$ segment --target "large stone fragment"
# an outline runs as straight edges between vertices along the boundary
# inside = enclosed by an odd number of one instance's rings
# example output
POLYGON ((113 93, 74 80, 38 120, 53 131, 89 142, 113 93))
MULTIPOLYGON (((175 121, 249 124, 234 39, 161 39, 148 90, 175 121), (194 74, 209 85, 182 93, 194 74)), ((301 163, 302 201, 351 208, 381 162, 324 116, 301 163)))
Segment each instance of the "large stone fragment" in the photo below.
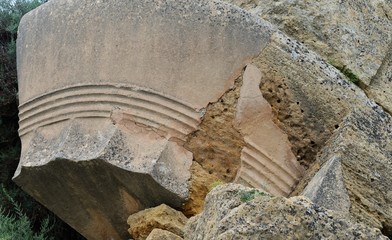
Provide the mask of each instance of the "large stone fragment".
MULTIPOLYGON (((325 166, 329 165, 330 159, 340 159, 344 187, 347 189, 350 205, 349 213, 360 221, 364 222, 374 227, 382 229, 383 233, 392 237, 392 178, 391 174, 392 170, 392 117, 376 105, 365 108, 355 108, 347 117, 336 133, 332 137, 322 151, 320 158, 320 162, 325 166)), ((314 194, 319 198, 327 197, 329 190, 324 191, 314 194)), ((335 202, 345 201, 346 197, 335 195, 335 202)), ((340 179, 335 179, 335 186, 341 189, 340 179)), ((323 206, 325 202, 319 202, 323 206)), ((331 207, 328 204, 324 207, 331 207)), ((331 189, 333 193, 336 190, 331 189)))
POLYGON ((346 218, 342 217, 334 212, 321 208, 314 204, 304 197, 293 197, 288 199, 281 197, 273 197, 266 193, 256 191, 253 189, 233 184, 230 184, 217 187, 208 194, 206 201, 206 207, 203 213, 192 218, 188 222, 185 229, 185 239, 278 239, 371 239, 388 239, 377 229, 368 227, 363 224, 357 224, 346 218))
POLYGON ((355 85, 346 80, 345 76, 335 68, 298 42, 278 31, 271 36, 271 40, 262 53, 252 62, 262 71, 261 90, 264 98, 271 104, 274 115, 274 122, 287 134, 292 146, 292 150, 297 159, 306 167, 315 160, 317 153, 354 106, 359 107, 364 106, 370 101, 362 90, 355 85))
POLYGON ((175 234, 166 230, 158 229, 154 229, 149 235, 146 239, 147 240, 181 240, 184 239, 175 234))
POLYGON ((238 101, 235 122, 234 126, 237 128, 244 138, 245 144, 241 154, 241 167, 237 175, 236 181, 247 185, 265 190, 275 195, 285 196, 289 195, 302 175, 303 170, 297 161, 292 151, 286 134, 283 133, 273 121, 273 117, 271 107, 268 102, 264 99, 259 89, 260 81, 262 77, 259 69, 253 65, 248 65, 243 76, 243 80, 238 101))
POLYGON ((254 13, 276 25, 280 29, 292 37, 302 42, 313 50, 332 63, 345 71, 351 70, 359 79, 368 85, 382 63, 386 52, 391 39, 392 25, 391 19, 392 13, 392 2, 389 0, 325 0, 318 1, 296 0, 225 0, 225 1, 236 4, 254 13))
POLYGON ((378 70, 376 75, 372 79, 369 86, 365 89, 367 92, 369 97, 373 99, 379 104, 386 110, 390 113, 392 113, 392 55, 392 43, 391 43, 388 51, 384 59, 382 64, 378 70))
POLYGON ((189 184, 192 153, 183 147, 189 135, 197 130, 208 104, 216 101, 229 89, 233 87, 244 66, 260 53, 275 30, 270 24, 236 7, 221 2, 184 0, 178 1, 94 1, 59 0, 48 2, 25 16, 20 23, 18 38, 18 62, 20 109, 20 134, 22 141, 22 157, 14 179, 25 190, 89 239, 124 239, 127 235, 125 227, 126 216, 144 209, 164 203, 177 208, 189 197, 189 184))
POLYGON ((188 219, 180 212, 177 211, 164 204, 157 207, 143 210, 128 217, 127 223, 131 226, 128 231, 135 240, 145 239, 149 236, 153 229, 158 229, 167 230, 179 236, 183 236, 183 229, 188 219))
POLYGON ((351 205, 347 190, 345 186, 343 176, 341 163, 341 159, 337 157, 333 157, 324 163, 324 164, 312 179, 304 190, 302 194, 307 197, 316 204, 325 208, 333 210, 343 214, 348 214, 351 205))

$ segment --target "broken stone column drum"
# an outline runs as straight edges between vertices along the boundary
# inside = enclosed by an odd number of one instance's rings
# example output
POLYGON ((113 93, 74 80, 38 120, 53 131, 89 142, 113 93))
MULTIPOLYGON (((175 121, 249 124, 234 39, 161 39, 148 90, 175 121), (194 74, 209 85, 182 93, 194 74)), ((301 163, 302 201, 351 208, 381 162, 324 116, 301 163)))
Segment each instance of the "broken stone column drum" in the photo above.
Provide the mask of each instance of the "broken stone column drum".
POLYGON ((230 88, 246 64, 264 48, 270 38, 272 27, 267 23, 233 6, 214 1, 126 0, 107 1, 91 0, 52 0, 24 16, 20 24, 17 45, 17 52, 20 110, 20 126, 19 133, 22 140, 22 155, 14 180, 28 193, 89 239, 128 239, 126 220, 129 215, 148 207, 156 206, 162 203, 178 208, 189 196, 190 167, 194 156, 182 146, 188 135, 197 129, 207 105, 215 101, 230 88))

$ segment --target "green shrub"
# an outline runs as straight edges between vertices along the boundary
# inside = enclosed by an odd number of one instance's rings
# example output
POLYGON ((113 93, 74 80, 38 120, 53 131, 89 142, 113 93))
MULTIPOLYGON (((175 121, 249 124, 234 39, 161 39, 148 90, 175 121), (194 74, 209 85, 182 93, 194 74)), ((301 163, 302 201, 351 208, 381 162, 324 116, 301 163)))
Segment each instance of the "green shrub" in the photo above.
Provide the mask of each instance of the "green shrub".
POLYGON ((348 68, 344 65, 338 63, 332 60, 329 60, 329 64, 330 64, 340 71, 342 74, 346 76, 349 81, 355 84, 359 84, 360 80, 358 76, 355 74, 348 68))
POLYGON ((48 239, 47 235, 51 229, 49 226, 49 218, 44 219, 39 232, 35 233, 32 229, 31 223, 29 219, 25 213, 21 210, 21 206, 9 195, 3 187, 1 187, 1 192, 12 204, 17 215, 12 215, 9 211, 7 214, 6 210, 0 207, 0 240, 15 240, 19 239, 28 240, 43 240, 48 239))
POLYGON ((251 189, 253 190, 243 192, 240 197, 240 200, 243 202, 248 202, 252 200, 257 196, 261 196, 265 195, 265 193, 261 191, 256 189, 251 189))

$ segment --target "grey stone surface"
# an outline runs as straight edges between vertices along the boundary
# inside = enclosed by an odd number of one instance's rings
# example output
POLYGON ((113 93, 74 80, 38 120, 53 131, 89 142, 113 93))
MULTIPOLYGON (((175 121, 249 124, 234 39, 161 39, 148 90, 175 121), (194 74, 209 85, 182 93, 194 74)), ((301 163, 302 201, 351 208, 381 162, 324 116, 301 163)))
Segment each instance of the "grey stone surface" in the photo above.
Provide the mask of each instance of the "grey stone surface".
POLYGON ((381 64, 388 49, 388 46, 391 40, 392 24, 391 20, 392 12, 392 2, 389 0, 325 0, 317 1, 295 0, 224 0, 242 7, 270 22, 277 26, 281 30, 290 36, 302 42, 307 46, 321 55, 324 59, 334 63, 336 65, 349 69, 361 79, 364 83, 369 84, 372 78, 376 73, 381 64))
POLYGON ((183 147, 188 135, 197 130, 208 104, 217 100, 234 85, 244 66, 264 48, 275 28, 270 24, 236 7, 218 1, 164 0, 130 1, 58 0, 48 2, 24 16, 19 27, 17 46, 19 93, 20 134, 22 142, 22 157, 14 179, 26 191, 89 239, 123 239, 127 236, 125 218, 132 213, 164 203, 177 208, 189 197, 190 166, 192 162, 192 153, 183 147))
POLYGON ((181 240, 184 238, 179 237, 179 236, 172 233, 168 231, 160 229, 154 229, 149 235, 146 239, 147 240, 181 240))
POLYGON ((375 76, 374 75, 367 89, 366 87, 366 91, 369 97, 373 99, 387 111, 391 114, 392 112, 392 44, 390 44, 389 49, 384 59, 382 64, 378 70, 375 76))
POLYGON ((21 164, 15 174, 14 181, 43 204, 65 220, 88 239, 123 239, 127 236, 126 229, 126 216, 146 208, 165 203, 174 207, 179 207, 189 194, 188 183, 190 176, 189 170, 192 160, 192 154, 175 143, 141 127, 115 125, 109 119, 105 122, 98 120, 90 119, 87 123, 83 118, 64 123, 62 127, 56 126, 44 128, 36 131, 27 152, 21 157, 21 164), (100 129, 96 130, 96 124, 100 124, 100 129))
POLYGON ((257 66, 262 72, 262 77, 260 86, 263 96, 271 105, 276 119, 275 123, 289 136, 293 151, 298 160, 306 167, 315 160, 317 153, 339 125, 345 116, 350 112, 353 107, 363 107, 370 101, 364 92, 358 87, 348 81, 343 74, 324 60, 316 53, 310 50, 299 42, 278 31, 273 34, 269 43, 258 57, 253 60, 253 64, 257 66))
POLYGON ((342 172, 344 185, 347 190, 350 200, 350 214, 360 221, 364 222, 374 227, 380 228, 388 236, 392 236, 392 179, 391 175, 392 169, 392 118, 388 113, 384 112, 382 108, 374 104, 364 108, 356 108, 349 114, 340 127, 334 134, 323 149, 319 159, 321 163, 327 164, 328 160, 332 158, 337 158, 341 159, 342 172))
POLYGON ((341 163, 341 159, 337 157, 332 157, 331 159, 327 160, 321 168, 312 179, 304 190, 302 194, 307 197, 313 202, 318 205, 323 207, 329 209, 336 211, 340 213, 348 215, 349 211, 351 205, 347 190, 345 186, 343 176, 341 163))
POLYGON ((388 239, 377 229, 368 227, 363 224, 357 224, 345 218, 338 215, 334 212, 319 207, 304 197, 293 197, 288 199, 281 197, 273 197, 265 193, 259 193, 245 201, 240 200, 243 195, 254 190, 240 185, 229 184, 219 186, 212 190, 207 196, 205 209, 203 213, 192 218, 188 222, 185 229, 185 239, 252 239, 388 239))
POLYGON ((173 235, 179 238, 184 236, 183 229, 188 219, 184 214, 164 204, 157 206, 157 207, 146 209, 129 216, 127 222, 130 227, 128 230, 133 239, 138 240, 146 239, 153 234, 156 238, 160 235, 157 233, 152 234, 155 229, 166 230, 172 234, 168 234, 164 232, 160 232, 165 234, 165 235, 173 237, 173 235))

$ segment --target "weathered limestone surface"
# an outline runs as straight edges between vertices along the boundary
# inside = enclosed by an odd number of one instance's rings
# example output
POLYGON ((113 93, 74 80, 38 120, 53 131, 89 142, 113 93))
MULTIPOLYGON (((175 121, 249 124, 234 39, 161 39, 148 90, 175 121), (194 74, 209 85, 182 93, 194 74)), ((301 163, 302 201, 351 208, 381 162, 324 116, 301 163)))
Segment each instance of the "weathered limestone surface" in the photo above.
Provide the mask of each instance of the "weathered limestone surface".
POLYGON ((180 240, 184 239, 178 236, 173 233, 165 230, 159 229, 154 229, 149 235, 146 239, 147 240, 180 240))
POLYGON ((262 77, 259 69, 253 65, 247 65, 243 76, 243 80, 238 101, 234 125, 242 135, 244 137, 245 145, 241 153, 241 168, 237 174, 236 181, 247 185, 265 190, 275 195, 284 196, 289 195, 302 175, 303 170, 292 153, 291 146, 286 136, 272 120, 273 117, 271 107, 268 102, 264 99, 259 89, 260 81, 262 77))
POLYGON ((173 233, 173 235, 184 236, 183 229, 188 219, 180 212, 177 211, 164 204, 154 208, 146 209, 130 216, 127 221, 130 226, 128 231, 131 235, 133 239, 138 240, 145 239, 151 235, 154 229, 159 229, 166 230, 173 233))
POLYGON ((325 59, 341 68, 349 69, 355 74, 365 83, 369 84, 372 78, 376 73, 382 62, 392 37, 391 33, 392 31, 392 2, 389 0, 325 0, 318 1, 296 0, 224 0, 242 7, 270 22, 277 26, 281 30, 290 36, 302 42, 307 46, 318 53, 325 59))
POLYGON ((344 182, 342 168, 341 163, 341 159, 337 157, 332 157, 331 159, 327 160, 305 188, 302 194, 307 197, 316 204, 325 208, 333 210, 343 214, 348 214, 351 205, 349 196, 346 188, 344 182))
POLYGON ((315 160, 317 153, 354 106, 359 107, 364 106, 370 101, 362 90, 355 85, 346 80, 345 76, 335 68, 298 42, 278 31, 273 34, 269 43, 259 56, 253 60, 253 64, 257 66, 262 72, 261 89, 264 98, 271 104, 275 118, 275 123, 287 134, 292 145, 293 152, 299 161, 306 167, 315 160))
MULTIPOLYGON (((18 38, 18 64, 20 107, 20 134, 22 141, 22 157, 14 179, 25 190, 89 239, 122 239, 127 236, 124 217, 146 208, 165 203, 178 209, 187 199, 195 200, 200 210, 200 199, 191 196, 192 189, 200 188, 199 178, 193 178, 191 168, 193 157, 203 167, 201 176, 206 173, 225 180, 234 179, 241 160, 236 160, 222 172, 212 173, 202 154, 187 145, 203 123, 212 103, 216 102, 235 87, 244 67, 265 48, 276 29, 266 22, 236 7, 221 2, 184 0, 178 1, 79 1, 59 0, 48 2, 25 16, 20 23, 18 38)), ((243 138, 235 129, 229 135, 219 134, 216 143, 237 134, 234 145, 239 145, 227 162, 239 155, 243 146, 243 138)), ((229 98, 230 109, 235 109, 236 98, 229 98)))
POLYGON ((387 239, 378 229, 369 227, 362 224, 358 224, 331 211, 317 206, 304 197, 293 197, 288 199, 281 197, 273 197, 267 193, 257 192, 251 198, 243 199, 244 194, 250 193, 253 189, 234 184, 226 184, 217 187, 210 192, 206 199, 206 206, 203 213, 191 218, 188 222, 185 228, 185 239, 254 239, 370 239, 387 239))
MULTIPOLYGON (((25 16, 21 21, 18 38, 18 63, 20 107, 20 134, 22 141, 21 161, 14 178, 19 185, 89 239, 124 239, 128 237, 125 220, 131 214, 164 203, 175 208, 184 207, 184 212, 191 216, 202 209, 204 197, 215 178, 228 182, 236 179, 244 184, 261 188, 277 195, 288 195, 302 175, 302 169, 296 161, 307 167, 316 159, 316 154, 354 107, 367 111, 375 106, 361 89, 347 81, 343 74, 301 44, 287 36, 268 23, 234 6, 216 1, 168 0, 126 1, 59 0, 48 2, 25 16)), ((353 199, 362 199, 357 186, 367 188, 369 181, 347 187, 347 178, 356 179, 342 156, 324 158, 330 163, 323 165, 318 177, 329 176, 321 180, 313 179, 314 186, 309 193, 317 201, 322 186, 329 186, 328 179, 339 182, 343 178, 351 202, 338 207, 346 211, 350 205, 350 212, 360 219, 368 216, 373 226, 389 228, 389 207, 381 212, 372 199, 370 205, 353 203, 353 199)), ((379 234, 356 226, 361 234, 379 234)), ((329 204, 335 193, 319 204, 329 204)), ((375 149, 381 149, 383 142, 375 142, 375 149)), ((378 71, 388 76, 387 66, 378 71)), ((302 192, 305 180, 294 193, 302 192)), ((385 160, 382 150, 374 154, 385 160)), ((378 49, 372 62, 378 64, 378 49)), ((369 65, 369 73, 376 68, 369 65)), ((383 67, 390 64, 385 59, 383 67)))
POLYGON ((365 90, 368 94, 369 97, 373 99, 387 111, 392 114, 392 83, 391 85, 392 79, 392 44, 390 44, 389 49, 384 59, 382 64, 378 70, 376 74, 372 79, 369 85, 365 90))
MULTIPOLYGON (((331 158, 339 159, 341 166, 341 173, 343 179, 335 179, 330 179, 330 183, 341 189, 341 180, 345 189, 339 191, 348 193, 350 206, 349 210, 350 214, 360 221, 364 222, 374 227, 380 228, 388 236, 392 236, 392 179, 391 175, 392 169, 392 118, 377 105, 373 105, 366 108, 355 108, 347 117, 341 126, 323 149, 319 159, 324 166, 328 166, 331 158)), ((347 195, 336 195, 337 189, 329 188, 321 192, 311 186, 308 186, 307 192, 313 188, 316 199, 334 197, 334 202, 339 206, 339 202, 346 201, 347 195)), ((319 201, 322 207, 327 202, 319 201)), ((332 202, 328 202, 324 207, 329 207, 332 202)))

